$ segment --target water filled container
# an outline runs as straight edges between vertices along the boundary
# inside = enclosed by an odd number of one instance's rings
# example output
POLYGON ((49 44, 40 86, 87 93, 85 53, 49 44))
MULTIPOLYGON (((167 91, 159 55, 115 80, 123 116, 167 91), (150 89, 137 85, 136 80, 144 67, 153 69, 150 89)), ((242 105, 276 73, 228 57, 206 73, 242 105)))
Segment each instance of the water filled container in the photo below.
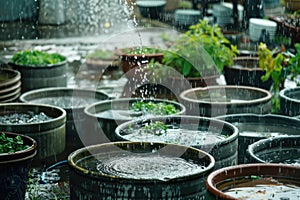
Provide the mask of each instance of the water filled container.
POLYGON ((263 199, 299 199, 300 195, 300 167, 281 164, 267 164, 257 163, 255 164, 246 164, 223 168, 213 172, 208 176, 206 184, 210 195, 209 199, 235 200, 242 199, 260 200, 263 199))
POLYGON ((224 120, 234 125, 238 128, 239 132, 238 143, 238 164, 245 164, 249 162, 249 157, 247 153, 248 145, 265 138, 271 138, 279 136, 300 136, 300 120, 290 117, 281 115, 271 114, 261 115, 246 113, 242 114, 238 114, 226 115, 217 117, 217 119, 224 120))
POLYGON ((198 88, 189 89, 184 91, 180 94, 180 98, 185 106, 187 110, 187 114, 191 115, 213 117, 227 114, 248 113, 265 114, 271 112, 271 98, 272 96, 270 92, 266 90, 260 88, 244 86, 225 86, 221 85, 219 86, 209 86, 202 88, 198 87, 198 88))
POLYGON ((116 137, 121 140, 137 142, 162 142, 190 146, 204 151, 212 155, 216 161, 215 166, 215 170, 223 167, 235 165, 237 164, 238 138, 238 129, 230 123, 223 121, 204 117, 188 116, 184 115, 182 116, 174 116, 154 117, 126 122, 120 125, 116 129, 116 137))
POLYGON ((248 152, 250 156, 250 162, 269 163, 279 163, 295 165, 300 166, 300 135, 296 136, 284 136, 264 139, 256 142, 248 146, 248 152))
POLYGON ((0 130, 5 131, 23 134, 32 138, 37 142, 37 151, 36 162, 46 162, 46 159, 52 156, 56 156, 63 152, 65 148, 65 132, 66 112, 61 108, 53 106, 47 105, 38 104, 18 103, 9 103, 5 104, 0 104, 0 130))
POLYGON ((205 199, 206 195, 205 180, 214 167, 214 160, 212 156, 198 149, 179 145, 161 143, 127 142, 114 142, 90 146, 78 150, 70 154, 68 158, 68 162, 70 167, 70 187, 71 199, 169 199, 205 199))
POLYGON ((87 120, 87 124, 86 124, 90 131, 89 133, 90 139, 87 138, 87 144, 91 145, 105 142, 116 141, 115 136, 115 130, 117 126, 125 122, 135 119, 141 119, 152 116, 159 116, 166 115, 165 111, 169 111, 171 107, 176 109, 175 110, 171 109, 171 110, 176 112, 171 114, 184 114, 186 109, 183 105, 177 102, 167 100, 159 99, 125 98, 116 99, 103 101, 93 104, 85 108, 84 112, 86 115, 87 120), (141 103, 148 107, 149 107, 149 111, 142 110, 138 111, 133 110, 132 106, 137 103, 141 103), (155 113, 151 113, 158 108, 164 108, 160 111, 155 113))
POLYGON ((53 88, 45 88, 29 91, 25 93, 20 96, 20 101, 30 103, 43 104, 47 104, 63 108, 66 112, 66 152, 70 153, 75 150, 84 146, 81 141, 81 136, 83 139, 87 128, 83 125, 87 122, 84 113, 84 108, 94 103, 109 99, 108 95, 102 92, 93 90, 83 89, 78 89, 62 87, 55 87, 53 88))
POLYGON ((280 105, 280 114, 286 115, 289 116, 296 116, 300 115, 300 87, 296 87, 294 88, 286 88, 280 91, 279 95, 280 105))

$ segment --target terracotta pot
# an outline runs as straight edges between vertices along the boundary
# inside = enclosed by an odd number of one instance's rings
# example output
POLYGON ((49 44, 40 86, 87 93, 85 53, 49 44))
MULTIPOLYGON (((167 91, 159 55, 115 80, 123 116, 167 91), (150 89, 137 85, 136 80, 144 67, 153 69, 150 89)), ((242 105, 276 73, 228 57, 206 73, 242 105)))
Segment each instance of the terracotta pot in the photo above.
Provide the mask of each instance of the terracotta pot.
MULTIPOLYGON (((206 184, 208 190, 211 195, 211 199, 226 200, 237 200, 239 199, 224 193, 224 191, 234 187, 234 185, 251 183, 253 181, 252 177, 272 179, 276 180, 280 178, 280 182, 284 181, 285 184, 291 184, 299 186, 300 182, 300 167, 281 164, 249 164, 245 165, 240 165, 229 167, 223 168, 215 171, 210 174, 207 179, 206 184)), ((259 195, 259 192, 255 195, 255 196, 259 195)), ((248 199, 254 199, 249 197, 248 199)), ((265 197, 260 199, 266 199, 265 197)))
POLYGON ((140 72, 140 68, 141 68, 151 61, 153 59, 158 62, 161 62, 163 58, 163 53, 147 54, 134 54, 126 53, 125 54, 124 49, 119 49, 116 54, 119 56, 121 64, 123 71, 128 78, 134 77, 136 74, 140 72))

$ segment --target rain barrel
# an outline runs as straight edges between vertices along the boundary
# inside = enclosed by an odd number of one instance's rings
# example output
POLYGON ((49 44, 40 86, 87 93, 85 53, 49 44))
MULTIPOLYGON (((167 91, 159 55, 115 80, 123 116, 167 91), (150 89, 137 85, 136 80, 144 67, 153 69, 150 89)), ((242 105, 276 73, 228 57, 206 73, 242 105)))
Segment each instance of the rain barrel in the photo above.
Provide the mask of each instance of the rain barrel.
POLYGON ((24 92, 35 89, 51 87, 66 87, 67 85, 67 61, 65 58, 65 60, 57 64, 51 64, 43 66, 30 66, 22 65, 11 63, 8 64, 11 65, 13 69, 17 70, 21 73, 22 91, 23 92, 24 92))
POLYGON ((37 155, 35 161, 40 164, 50 162, 52 161, 47 161, 48 158, 57 156, 64 151, 65 147, 65 132, 66 112, 61 108, 53 106, 47 105, 38 104, 18 103, 9 103, 5 104, 0 104, 0 130, 10 132, 18 133, 23 134, 32 138, 37 142, 37 155))
POLYGON ((247 153, 248 146, 262 139, 269 138, 273 138, 279 136, 300 136, 300 120, 295 118, 290 117, 281 115, 273 114, 260 115, 248 113, 243 113, 239 114, 234 114, 230 115, 218 116, 217 119, 224 120, 232 124, 237 127, 239 131, 238 142, 238 164, 245 164, 249 163, 249 157, 247 153))
POLYGON ((280 163, 300 166, 300 135, 296 136, 283 136, 271 138, 260 140, 248 146, 248 151, 250 158, 250 162, 255 163, 280 163))
POLYGON ((89 146, 78 150, 70 154, 68 158, 68 163, 70 167, 70 196, 72 200, 83 199, 148 199, 152 200, 161 199, 206 199, 206 193, 205 180, 209 173, 213 170, 214 164, 214 158, 205 152, 195 148, 178 145, 161 143, 133 142, 113 142, 102 144, 89 146))
POLYGON ((193 147, 205 151, 214 157, 215 161, 215 169, 235 165, 237 164, 238 152, 238 129, 233 125, 227 122, 215 119, 204 117, 200 117, 183 115, 181 116, 150 117, 146 119, 134 120, 119 125, 116 129, 116 137, 118 140, 135 142, 163 142, 193 147))
POLYGON ((87 119, 87 123, 86 125, 90 130, 90 139, 86 142, 90 145, 106 142, 111 142, 116 141, 115 134, 115 130, 119 124, 135 119, 140 118, 145 118, 151 115, 159 116, 166 115, 165 113, 154 113, 150 114, 151 108, 148 112, 140 111, 136 112, 131 109, 131 107, 133 104, 142 102, 149 105, 151 107, 154 105, 165 105, 174 107, 177 115, 184 114, 186 109, 183 105, 177 102, 163 99, 139 98, 121 98, 115 99, 102 101, 91 105, 86 107, 84 111, 87 119))
POLYGON ((84 146, 81 141, 80 137, 84 137, 86 130, 84 126, 86 122, 86 118, 83 111, 85 107, 91 104, 105 100, 109 99, 108 95, 100 91, 84 89, 80 89, 61 87, 54 87, 52 88, 45 88, 33 90, 23 93, 20 97, 20 101, 23 102, 41 104, 46 104, 56 106, 63 108, 66 112, 66 154, 70 153, 75 150, 84 146))

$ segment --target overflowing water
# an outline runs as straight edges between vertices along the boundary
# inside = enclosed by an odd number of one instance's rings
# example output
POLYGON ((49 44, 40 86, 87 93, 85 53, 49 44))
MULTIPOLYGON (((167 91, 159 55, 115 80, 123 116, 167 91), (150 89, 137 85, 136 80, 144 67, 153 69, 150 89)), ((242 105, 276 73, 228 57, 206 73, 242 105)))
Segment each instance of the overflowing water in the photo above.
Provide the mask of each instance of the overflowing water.
POLYGON ((20 113, 14 113, 2 115, 0 117, 0 123, 3 124, 11 125, 12 124, 26 124, 37 123, 41 123, 53 119, 52 117, 48 116, 43 112, 41 112, 37 114, 31 111, 26 111, 28 112, 20 113))

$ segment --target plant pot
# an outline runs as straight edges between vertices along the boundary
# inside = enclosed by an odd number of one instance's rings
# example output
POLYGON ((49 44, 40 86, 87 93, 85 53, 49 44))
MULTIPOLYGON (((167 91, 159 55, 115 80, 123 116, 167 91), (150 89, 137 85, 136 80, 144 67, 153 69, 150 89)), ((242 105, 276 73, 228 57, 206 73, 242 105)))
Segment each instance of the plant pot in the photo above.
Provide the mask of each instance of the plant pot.
POLYGON ((86 144, 91 145, 105 142, 116 141, 115 134, 115 130, 119 124, 135 119, 143 119, 147 117, 153 116, 153 114, 132 111, 130 107, 134 103, 143 101, 144 102, 153 102, 154 104, 163 103, 174 106, 178 111, 176 114, 184 114, 186 109, 182 104, 172 101, 165 100, 159 99, 153 99, 131 98, 122 98, 116 99, 103 101, 93 104, 85 108, 84 111, 87 121, 87 126, 90 131, 90 134, 86 136, 87 138, 86 144))
POLYGON ((228 166, 237 165, 238 129, 232 125, 226 122, 203 117, 189 116, 182 115, 184 116, 158 117, 151 117, 146 119, 129 121, 119 125, 116 129, 116 137, 118 140, 135 142, 160 142, 178 144, 186 146, 190 146, 204 151, 213 156, 215 160, 215 169, 217 169, 228 166), (145 131, 145 127, 149 127, 149 124, 159 122, 168 127, 165 133, 160 127, 156 130, 149 133, 149 129, 145 131), (163 131, 160 133, 156 134, 158 131, 163 131))
POLYGON ((5 69, 0 69, 0 102, 7 103, 7 102, 11 102, 17 100, 21 92, 21 81, 20 83, 21 76, 20 72, 15 70, 7 69, 3 68, 5 69))
POLYGON ((261 69, 259 68, 258 63, 258 57, 238 57, 233 61, 235 62, 233 66, 228 67, 224 67, 224 75, 227 85, 242 85, 247 86, 256 87, 264 89, 269 90, 272 84, 272 79, 270 79, 266 81, 262 81, 261 78, 266 73, 261 69))
POLYGON ((86 130, 84 126, 86 122, 85 116, 83 111, 85 107, 93 103, 100 102, 100 101, 109 99, 108 95, 102 92, 93 90, 81 89, 77 89, 61 87, 54 88, 48 88, 40 89, 29 91, 25 93, 20 96, 20 102, 39 104, 46 104, 56 106, 62 108, 66 111, 66 148, 65 153, 68 154, 75 150, 84 146, 81 141, 81 137, 83 139, 86 132, 86 130))
POLYGON ((271 138, 279 136, 298 136, 300 132, 300 120, 290 117, 280 115, 270 114, 264 115, 260 115, 248 113, 241 114, 234 114, 216 117, 217 119, 224 120, 234 125, 238 128, 239 132, 238 141, 238 164, 246 164, 250 162, 249 157, 247 153, 248 146, 260 140, 267 138, 271 138))
POLYGON ((65 132, 66 112, 62 109, 58 107, 48 105, 38 104, 16 103, 9 103, 5 104, 0 104, 0 115, 1 119, 0 128, 1 130, 11 132, 20 133, 33 138, 37 143, 38 146, 36 159, 34 161, 35 164, 41 164, 49 162, 52 162, 51 158, 58 155, 64 151, 65 147, 65 132), (29 114, 30 111, 33 115, 29 117, 20 116, 24 114, 29 114), (12 117, 6 117, 7 120, 4 123, 3 119, 4 115, 12 117), (22 120, 17 122, 12 122, 11 119, 15 119, 22 120), (15 117, 10 115, 15 114, 15 117))
MULTIPOLYGON (((138 75, 141 70, 141 68, 151 61, 152 59, 157 62, 161 62, 163 58, 163 53, 147 53, 143 54, 127 53, 126 54, 125 49, 120 49, 117 51, 117 55, 119 56, 121 64, 122 69, 125 74, 127 78, 130 78, 138 75)), ((135 48, 129 48, 132 49, 137 49, 135 48)))
POLYGON ((24 145, 30 146, 27 149, 13 153, 4 153, 0 154, 0 183, 1 183, 0 187, 1 199, 24 199, 25 197, 26 186, 28 178, 28 174, 31 166, 31 163, 37 152, 37 144, 35 140, 30 137, 23 135, 17 134, 15 133, 5 132, 6 137, 14 137, 19 136, 23 139, 24 145))
POLYGON ((300 167, 300 157, 299 153, 300 145, 300 135, 296 135, 298 136, 283 136, 272 138, 271 138, 260 140, 248 146, 248 151, 250 158, 250 162, 255 163, 279 163, 286 164, 295 165, 300 167))
POLYGON ((20 65, 12 63, 8 63, 12 66, 13 69, 17 70, 21 73, 22 91, 23 92, 29 91, 30 90, 49 87, 66 87, 67 85, 67 62, 66 60, 62 62, 57 64, 42 66, 30 66, 20 65))
POLYGON ((300 115, 300 87, 297 87, 293 88, 287 88, 280 91, 279 96, 280 105, 280 109, 279 113, 283 115, 292 116, 296 116, 300 115))
POLYGON ((136 4, 139 9, 141 15, 146 18, 155 19, 163 19, 163 14, 164 8, 166 4, 166 0, 158 0, 154 1, 148 0, 137 0, 136 3, 136 4))
POLYGON ((70 168, 70 187, 71 199, 163 199, 205 199, 206 192, 205 187, 205 180, 208 174, 212 171, 214 164, 214 160, 212 156, 200 150, 194 148, 171 144, 138 142, 139 143, 127 142, 115 142, 91 146, 75 151, 68 157, 68 161, 70 168), (100 163, 104 163, 103 167, 100 163))
POLYGON ((189 89, 184 91, 180 94, 180 98, 187 109, 187 115, 203 116, 212 117, 228 114, 247 113, 266 114, 271 112, 271 99, 272 95, 269 91, 254 87, 242 86, 210 86, 202 88, 201 87, 189 89))
POLYGON ((300 174, 300 167, 292 166, 281 164, 248 164, 246 165, 239 165, 225 168, 217 170, 213 172, 208 176, 206 184, 212 199, 228 200, 249 199, 266 199, 270 198, 277 199, 297 199, 299 196, 300 174), (240 190, 233 191, 233 194, 226 194, 225 191, 234 187, 236 188, 240 188, 240 190), (240 195, 245 194, 244 198, 242 197, 239 198, 235 195, 240 195), (283 184, 280 186, 276 185, 277 181, 283 184), (282 187, 287 187, 290 189, 288 190, 282 187), (291 185, 296 185, 293 189, 291 185), (244 185, 244 189, 240 187, 244 185), (262 187, 266 185, 269 187, 262 187), (260 187, 255 185, 259 185, 260 183, 260 187), (255 193, 252 191, 256 191, 255 193))

